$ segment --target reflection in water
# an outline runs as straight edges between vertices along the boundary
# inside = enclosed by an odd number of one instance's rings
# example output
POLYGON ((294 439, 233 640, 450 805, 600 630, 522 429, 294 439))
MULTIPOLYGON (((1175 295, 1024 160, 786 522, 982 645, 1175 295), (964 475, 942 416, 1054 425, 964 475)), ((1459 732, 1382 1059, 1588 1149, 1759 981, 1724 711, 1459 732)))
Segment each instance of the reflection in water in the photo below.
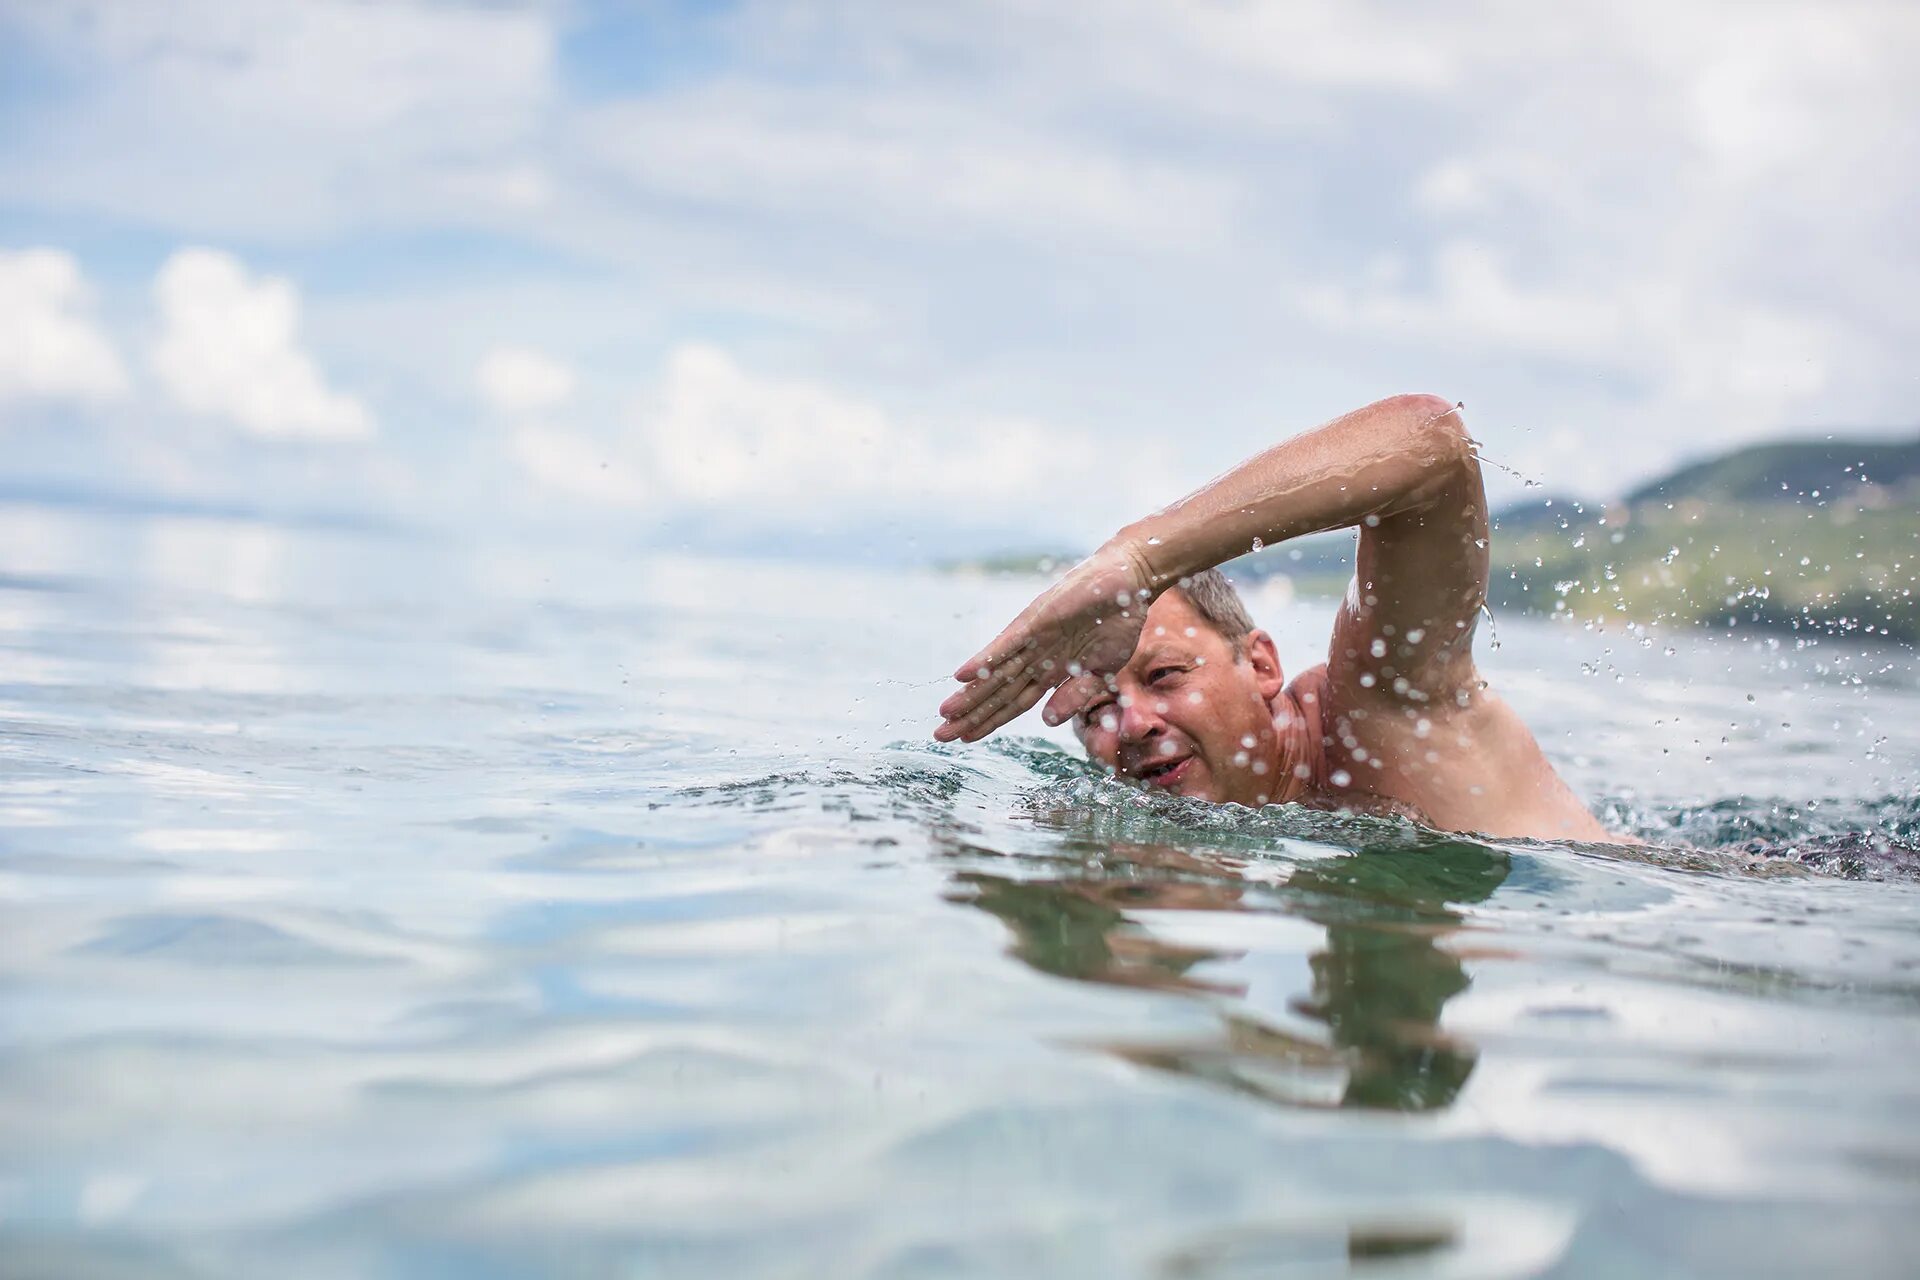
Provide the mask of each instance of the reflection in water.
POLYGON ((1443 1006, 1471 982, 1457 956, 1438 944, 1462 918, 1451 906, 1485 901, 1509 874, 1506 855, 1466 840, 1443 840, 1416 849, 1375 850, 1295 868, 1283 884, 1257 883, 1241 876, 1244 863, 1153 844, 1115 842, 1097 862, 1052 879, 1017 879, 974 871, 956 873, 954 897, 998 916, 1013 932, 1012 954, 1041 972, 1082 981, 1183 993, 1206 999, 1245 995, 1244 985, 1194 972, 1210 962, 1231 963, 1243 953, 1158 937, 1137 912, 1274 913, 1310 921, 1325 928, 1325 943, 1308 957, 1312 987, 1291 1001, 1292 1011, 1325 1026, 1324 1041, 1275 1027, 1245 1008, 1221 1007, 1222 1034, 1202 1042, 1104 1045, 1105 1049, 1139 1065, 1196 1076, 1291 1105, 1427 1111, 1449 1106, 1474 1068, 1476 1052, 1439 1029, 1443 1006))

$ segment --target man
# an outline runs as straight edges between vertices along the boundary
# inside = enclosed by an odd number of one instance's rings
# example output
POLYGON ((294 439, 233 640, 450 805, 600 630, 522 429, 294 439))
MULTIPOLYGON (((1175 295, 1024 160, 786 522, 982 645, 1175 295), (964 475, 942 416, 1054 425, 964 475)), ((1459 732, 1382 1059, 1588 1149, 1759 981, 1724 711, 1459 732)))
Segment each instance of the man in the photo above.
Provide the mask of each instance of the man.
POLYGON ((1252 805, 1283 802, 1409 814, 1439 828, 1493 835, 1614 840, 1558 776, 1519 717, 1485 685, 1472 659, 1472 640, 1488 585, 1488 518, 1478 459, 1457 408, 1434 396, 1402 396, 1378 402, 1268 449, 1179 502, 1123 530, 1034 601, 990 644, 955 672, 965 687, 942 703, 937 740, 977 742, 1052 693, 1043 714, 1052 725, 1071 719, 1092 758, 1128 777, 1194 798, 1252 805), (1356 575, 1336 616, 1326 663, 1286 683, 1271 636, 1254 627, 1215 566, 1259 546, 1339 526, 1359 528, 1356 575))

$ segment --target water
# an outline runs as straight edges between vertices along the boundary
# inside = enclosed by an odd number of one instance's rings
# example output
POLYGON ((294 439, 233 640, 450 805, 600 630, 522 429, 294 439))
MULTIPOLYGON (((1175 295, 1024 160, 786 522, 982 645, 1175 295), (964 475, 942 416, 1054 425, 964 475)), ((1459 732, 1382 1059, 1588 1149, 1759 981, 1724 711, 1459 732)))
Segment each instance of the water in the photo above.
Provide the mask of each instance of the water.
MULTIPOLYGON (((1391 822, 1282 811, 1211 810, 1100 780, 1039 725, 985 748, 928 744, 943 673, 1025 601, 1031 582, 641 555, 605 545, 531 545, 13 506, 0 509, 0 1273, 57 1276, 1643 1276, 1908 1275, 1920 1236, 1920 881, 1891 846, 1920 826, 1920 676, 1906 650, 1557 627, 1504 616, 1488 668, 1577 786, 1644 836, 1727 852, 1622 851, 1438 836, 1391 822)), ((1293 663, 1324 638, 1325 606, 1253 601, 1293 663)))

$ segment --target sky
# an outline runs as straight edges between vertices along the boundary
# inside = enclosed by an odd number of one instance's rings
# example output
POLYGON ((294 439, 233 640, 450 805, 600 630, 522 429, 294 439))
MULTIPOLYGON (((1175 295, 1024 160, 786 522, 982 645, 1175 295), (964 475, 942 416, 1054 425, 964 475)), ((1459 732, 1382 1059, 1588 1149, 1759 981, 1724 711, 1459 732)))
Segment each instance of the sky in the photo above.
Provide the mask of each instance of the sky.
POLYGON ((1015 0, 723 3, 0 0, 0 494, 75 494, 363 517, 449 529, 560 525, 676 547, 817 547, 910 556, 993 546, 1087 546, 1278 439, 1384 395, 1423 390, 1460 402, 1507 498, 1528 478, 1553 491, 1604 499, 1685 459, 1789 433, 1912 434, 1920 395, 1920 5, 1889 1, 1382 4, 1353 0, 1015 0))

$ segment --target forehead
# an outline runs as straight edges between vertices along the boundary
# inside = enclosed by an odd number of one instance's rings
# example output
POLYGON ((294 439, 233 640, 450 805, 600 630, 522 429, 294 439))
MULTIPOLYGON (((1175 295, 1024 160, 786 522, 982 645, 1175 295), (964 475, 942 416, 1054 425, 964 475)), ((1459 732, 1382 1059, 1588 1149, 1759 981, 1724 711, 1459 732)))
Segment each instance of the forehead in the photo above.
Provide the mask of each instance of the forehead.
POLYGON ((1175 650, 1186 653, 1211 653, 1230 650, 1230 646, 1208 620, 1198 612, 1179 590, 1170 590, 1159 597, 1149 609, 1138 647, 1128 667, 1140 668, 1151 662, 1157 654, 1175 650))

